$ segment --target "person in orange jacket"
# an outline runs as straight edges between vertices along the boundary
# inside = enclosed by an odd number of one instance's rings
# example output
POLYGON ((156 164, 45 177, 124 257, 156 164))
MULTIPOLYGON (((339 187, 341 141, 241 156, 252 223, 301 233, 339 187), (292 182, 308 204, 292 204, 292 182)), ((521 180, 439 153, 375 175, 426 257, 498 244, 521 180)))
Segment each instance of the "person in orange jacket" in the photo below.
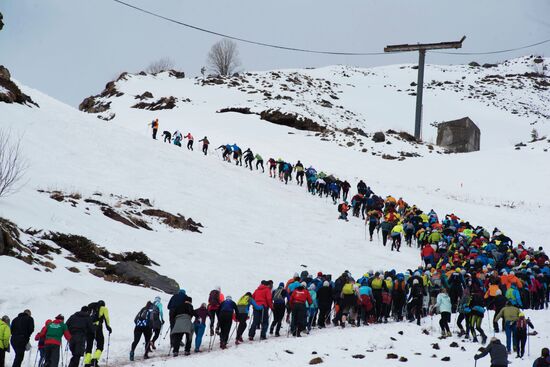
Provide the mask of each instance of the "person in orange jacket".
POLYGON ((154 140, 158 139, 156 138, 159 126, 159 123, 158 118, 152 121, 150 125, 151 125, 152 129, 152 136, 154 140))

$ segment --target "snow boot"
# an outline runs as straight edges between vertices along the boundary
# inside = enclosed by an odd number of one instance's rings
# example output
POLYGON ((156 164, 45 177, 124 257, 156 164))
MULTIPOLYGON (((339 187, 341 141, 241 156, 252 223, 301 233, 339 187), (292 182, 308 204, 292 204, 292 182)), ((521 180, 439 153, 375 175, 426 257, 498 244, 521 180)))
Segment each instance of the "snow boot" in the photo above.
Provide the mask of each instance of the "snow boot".
POLYGON ((190 351, 185 351, 184 354, 185 356, 189 356, 191 354, 190 351))
POLYGON ((130 361, 134 361, 134 352, 132 351, 130 351, 129 358, 130 361))

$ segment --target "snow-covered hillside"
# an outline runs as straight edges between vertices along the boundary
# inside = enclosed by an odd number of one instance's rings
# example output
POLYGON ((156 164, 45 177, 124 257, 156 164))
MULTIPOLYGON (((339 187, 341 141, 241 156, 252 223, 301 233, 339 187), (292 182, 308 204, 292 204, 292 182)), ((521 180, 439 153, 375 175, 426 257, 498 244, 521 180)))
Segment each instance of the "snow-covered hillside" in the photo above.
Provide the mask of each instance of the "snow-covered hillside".
MULTIPOLYGON (((22 237, 28 240, 50 231, 82 235, 113 253, 142 251, 158 264, 150 268, 176 280, 199 304, 213 287, 219 284, 226 295, 240 296, 245 290, 253 290, 262 279, 286 280, 294 272, 304 270, 337 274, 346 269, 357 275, 371 269, 406 269, 419 265, 418 250, 406 248, 397 255, 377 242, 366 242, 362 221, 338 222, 336 208, 329 200, 313 197, 293 183, 286 185, 263 174, 223 162, 213 149, 208 156, 151 139, 147 122, 158 116, 162 129, 190 131, 198 138, 207 135, 213 146, 235 142, 265 156, 303 162, 355 184, 361 177, 380 195, 392 194, 420 207, 443 214, 452 212, 469 221, 491 228, 497 226, 515 240, 545 246, 550 234, 547 224, 550 213, 548 155, 543 148, 514 150, 513 144, 529 139, 533 114, 521 116, 493 107, 480 108, 482 101, 457 101, 454 91, 439 91, 429 110, 441 112, 436 119, 448 119, 469 115, 482 128, 482 152, 452 156, 397 140, 380 148, 368 138, 363 140, 367 153, 321 139, 312 133, 261 121, 256 115, 215 112, 224 107, 247 107, 256 112, 275 101, 254 98, 259 93, 245 94, 236 87, 201 85, 199 80, 178 79, 165 73, 153 77, 128 75, 113 85, 123 96, 104 97, 100 103, 112 103, 102 115, 115 114, 115 118, 106 123, 29 88, 21 87, 40 107, 0 103, 0 125, 22 139, 22 152, 28 163, 25 186, 18 193, 0 201, 0 216, 28 231, 22 237), (84 199, 101 197, 119 211, 124 200, 148 199, 154 207, 203 223, 202 233, 178 230, 154 221, 153 230, 135 228, 110 218, 96 206, 79 199, 58 201, 41 191, 62 191, 84 199), (175 109, 152 111, 128 107, 141 101, 134 97, 148 91, 156 98, 173 96, 178 99, 175 109), (406 149, 422 151, 422 158, 401 161, 381 159, 370 153, 395 154, 406 149)), ((60 312, 70 313, 101 297, 109 305, 113 321, 112 356, 118 363, 126 358, 135 312, 158 291, 106 281, 89 273, 90 265, 69 260, 67 251, 47 255, 56 268, 45 271, 8 256, 0 257, 1 268, 7 280, 0 298, 2 313, 13 315, 28 307, 40 322, 60 312)), ((302 105, 289 105, 289 111, 305 115, 308 108, 319 115, 306 115, 315 120, 322 114, 332 129, 361 128, 369 134, 379 130, 403 130, 411 122, 414 98, 389 86, 383 88, 386 73, 396 72, 395 80, 408 83, 415 73, 408 67, 374 68, 371 81, 360 71, 339 67, 307 71, 312 79, 335 77, 333 89, 347 112, 339 119, 314 104, 315 95, 303 93, 302 105), (352 79, 363 86, 353 86, 352 79)), ((404 329, 403 343, 412 347, 397 353, 426 364, 432 353, 415 356, 412 350, 437 341, 430 335, 413 342, 411 326, 396 325, 349 331, 329 330, 321 336, 308 336, 308 342, 280 341, 241 348, 269 360, 266 364, 306 363, 314 350, 334 365, 360 363, 349 355, 376 349, 369 361, 382 361, 393 344, 389 337, 404 329), (324 351, 310 346, 336 339, 343 340, 324 351), (385 339, 365 341, 365 347, 354 340, 380 335, 385 339)), ((467 344, 467 353, 445 349, 445 354, 464 362, 476 348, 467 344)), ((211 364, 219 351, 206 357, 193 357, 193 363, 211 364)), ((230 361, 242 363, 241 349, 223 355, 230 361)), ((532 313, 539 330, 547 324, 547 316, 532 313)), ((532 351, 549 340, 533 338, 532 351)), ((547 105, 538 102, 533 110, 546 114, 547 105)), ((429 90, 427 100, 435 97, 436 89, 429 90)), ((273 74, 264 73, 257 86, 273 74)))
MULTIPOLYGON (((412 132, 413 128, 417 70, 415 65, 395 65, 368 69, 340 66, 303 70, 289 70, 249 73, 227 78, 185 79, 182 74, 171 71, 153 75, 124 73, 116 81, 109 83, 103 93, 85 100, 80 108, 90 112, 99 112, 98 117, 135 128, 138 120, 148 121, 149 116, 159 116, 168 128, 176 118, 186 126, 194 127, 193 123, 209 125, 211 120, 231 121, 242 118, 232 113, 227 116, 215 116, 216 112, 229 110, 252 115, 247 117, 250 122, 262 123, 266 120, 284 124, 279 116, 272 116, 269 112, 277 111, 300 118, 306 121, 290 123, 317 136, 323 140, 335 140, 338 144, 370 154, 405 157, 407 153, 424 156, 435 152, 406 139, 389 138, 391 145, 374 143, 371 138, 374 132, 391 130, 412 132), (156 110, 144 114, 140 109, 156 110)), ((518 143, 530 140, 532 128, 536 128, 541 137, 549 135, 550 103, 550 78, 546 69, 547 59, 531 56, 504 62, 498 65, 456 65, 450 66, 428 65, 426 69, 423 117, 423 141, 434 143, 437 132, 437 123, 468 116, 481 128, 481 150, 512 146, 518 143)))

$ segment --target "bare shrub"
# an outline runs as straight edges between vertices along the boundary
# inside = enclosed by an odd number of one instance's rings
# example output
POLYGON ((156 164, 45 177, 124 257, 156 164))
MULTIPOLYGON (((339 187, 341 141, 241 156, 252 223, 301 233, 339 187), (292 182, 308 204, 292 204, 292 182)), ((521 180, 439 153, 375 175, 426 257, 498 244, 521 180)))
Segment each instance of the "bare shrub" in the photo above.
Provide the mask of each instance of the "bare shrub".
POLYGON ((27 165, 21 154, 20 146, 21 142, 21 138, 13 138, 10 132, 4 130, 0 130, 0 197, 5 197, 15 193, 22 187, 21 182, 25 172, 27 165))
POLYGON ((146 72, 150 74, 155 74, 161 72, 170 70, 175 68, 175 65, 173 60, 167 57, 164 57, 156 61, 150 63, 148 67, 146 68, 146 72))
POLYGON ((236 42, 229 39, 222 39, 212 46, 207 58, 208 65, 211 72, 219 76, 228 76, 233 74, 241 64, 239 57, 239 54, 236 42))

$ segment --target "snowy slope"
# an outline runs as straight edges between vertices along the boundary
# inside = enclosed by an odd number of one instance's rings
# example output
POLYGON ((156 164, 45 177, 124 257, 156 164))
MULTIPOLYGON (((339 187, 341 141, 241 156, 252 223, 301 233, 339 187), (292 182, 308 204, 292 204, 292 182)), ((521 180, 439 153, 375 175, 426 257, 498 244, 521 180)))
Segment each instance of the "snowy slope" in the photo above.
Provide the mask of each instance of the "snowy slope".
MULTIPOLYGON (((113 251, 143 251, 159 264, 156 270, 175 279, 197 300, 205 300, 210 289, 219 284, 226 295, 237 296, 256 287, 261 279, 285 280, 296 271, 306 270, 337 274, 347 269, 356 275, 370 269, 392 268, 403 269, 419 265, 417 250, 405 248, 401 254, 392 254, 376 241, 368 244, 364 239, 364 228, 357 219, 346 223, 336 220, 336 209, 329 201, 312 197, 293 184, 287 186, 262 174, 222 162, 214 152, 208 156, 151 140, 146 124, 154 115, 160 118, 162 128, 189 130, 197 136, 207 135, 214 146, 236 142, 263 155, 301 161, 355 183, 360 176, 379 194, 394 194, 427 209, 433 208, 442 214, 450 212, 490 228, 497 226, 514 239, 542 246, 550 233, 545 223, 550 214, 549 191, 550 173, 546 168, 548 154, 541 149, 515 151, 509 146, 498 147, 467 155, 426 154, 422 159, 408 159, 402 162, 390 161, 315 138, 311 134, 259 121, 255 115, 215 114, 216 109, 240 101, 239 92, 210 86, 197 88, 205 97, 178 95, 192 100, 192 105, 156 112, 124 108, 124 95, 111 103, 117 117, 109 123, 99 123, 95 117, 75 110, 29 88, 22 88, 41 108, 0 104, 0 124, 22 138, 24 155, 28 161, 27 184, 19 193, 1 201, 0 216, 15 222, 20 227, 80 234, 113 251), (74 207, 51 199, 38 189, 78 192, 85 198, 96 192, 151 199, 157 207, 194 218, 205 226, 202 234, 158 228, 155 232, 127 227, 98 213, 89 214, 82 206, 74 207)), ((112 356, 119 361, 125 358, 135 312, 158 292, 104 281, 89 274, 81 263, 81 273, 71 273, 64 267, 75 265, 61 256, 53 257, 57 268, 50 272, 39 272, 19 261, 3 256, 0 261, 8 280, 0 298, 1 312, 13 315, 25 308, 31 308, 38 323, 59 312, 71 313, 82 305, 101 298, 110 306, 113 322, 112 356)), ((329 331, 321 336, 313 336, 308 344, 277 342, 304 351, 313 344, 341 338, 357 339, 370 332, 361 330, 329 331)), ((174 78, 156 76, 157 88, 150 81, 146 88, 156 95, 173 95, 180 89, 166 89, 174 78)), ((272 343, 253 349, 259 355, 270 355, 277 361, 272 343)), ((522 135, 524 118, 510 117, 516 135, 522 135)), ((218 353, 192 359, 207 365, 218 353)), ((240 359, 239 351, 229 351, 226 358, 240 359)), ((335 366, 344 354, 334 349, 335 361, 335 366)), ((286 353, 281 361, 300 362, 286 353)), ((194 90, 194 81, 178 80, 194 90)), ((380 351, 374 358, 381 361, 386 355, 380 351)), ((534 320, 544 326, 546 315, 534 320)), ((128 87, 138 77, 130 77, 128 87)), ((399 124, 387 126, 399 130, 399 124)), ((407 351, 407 359, 416 359, 407 351)), ((145 91, 135 86, 135 93, 145 91)))

